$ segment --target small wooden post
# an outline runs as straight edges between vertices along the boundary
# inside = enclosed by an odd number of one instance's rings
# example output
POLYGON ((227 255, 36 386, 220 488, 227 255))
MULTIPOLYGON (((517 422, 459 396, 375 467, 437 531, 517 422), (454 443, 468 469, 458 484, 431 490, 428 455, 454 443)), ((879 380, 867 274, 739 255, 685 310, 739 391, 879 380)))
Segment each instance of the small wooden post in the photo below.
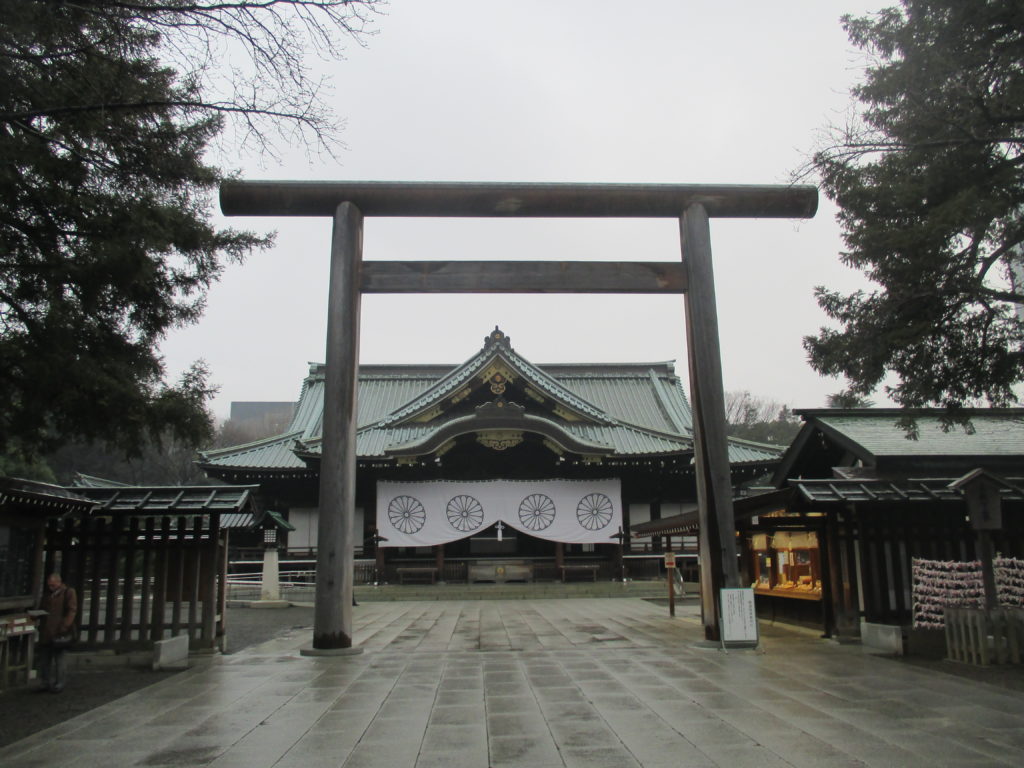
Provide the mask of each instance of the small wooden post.
POLYGON ((720 639, 718 595, 721 589, 739 587, 739 581, 724 401, 708 215, 703 205, 695 204, 687 208, 681 220, 681 247, 689 288, 685 300, 687 341, 695 439, 695 458, 700 526, 700 551, 702 611, 706 638, 714 641, 720 639))
POLYGON ((226 650, 226 614, 228 591, 227 583, 229 559, 229 529, 221 529, 218 539, 220 548, 219 553, 219 564, 217 580, 217 616, 219 620, 216 631, 216 645, 222 653, 226 650))
POLYGON ((373 539, 375 550, 375 585, 385 583, 385 574, 386 562, 385 551, 382 546, 382 542, 387 540, 380 536, 378 529, 374 529, 374 534, 373 539))
POLYGON ((443 543, 435 546, 435 566, 437 570, 437 583, 444 583, 444 563, 445 559, 444 548, 445 545, 443 543))
POLYGON ((353 203, 343 202, 335 209, 329 286, 325 387, 318 527, 317 572, 313 641, 313 650, 350 649, 353 635, 352 600, 354 570, 353 523, 355 512, 356 446, 356 413, 363 220, 362 214, 353 203))
POLYGON ((669 612, 671 617, 675 617, 675 591, 674 586, 676 562, 674 552, 667 552, 665 555, 665 563, 668 586, 669 612))

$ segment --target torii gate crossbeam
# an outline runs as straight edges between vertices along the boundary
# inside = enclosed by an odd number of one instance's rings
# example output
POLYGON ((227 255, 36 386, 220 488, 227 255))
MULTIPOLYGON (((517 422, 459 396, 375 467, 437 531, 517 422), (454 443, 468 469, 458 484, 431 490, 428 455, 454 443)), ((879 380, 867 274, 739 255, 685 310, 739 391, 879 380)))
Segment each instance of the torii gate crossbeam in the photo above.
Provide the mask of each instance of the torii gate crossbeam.
POLYGON ((553 292, 684 293, 689 371, 695 435, 695 456, 700 524, 701 594, 706 637, 719 639, 718 589, 739 586, 709 224, 709 217, 812 218, 817 208, 817 190, 813 186, 370 182, 230 181, 222 183, 220 199, 225 216, 332 216, 334 223, 329 290, 316 595, 312 653, 345 653, 352 649, 353 530, 356 466, 356 409, 360 304, 362 293, 447 292, 553 292), (682 263, 459 262, 362 262, 363 216, 430 217, 679 218, 682 263))

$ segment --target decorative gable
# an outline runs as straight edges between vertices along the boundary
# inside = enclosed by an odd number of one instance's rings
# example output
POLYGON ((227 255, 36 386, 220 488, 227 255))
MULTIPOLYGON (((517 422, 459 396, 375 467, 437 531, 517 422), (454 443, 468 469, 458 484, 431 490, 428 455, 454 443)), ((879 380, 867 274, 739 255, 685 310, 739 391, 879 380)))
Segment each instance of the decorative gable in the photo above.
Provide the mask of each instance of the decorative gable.
POLYGON ((478 354, 451 372, 435 385, 413 400, 393 412, 378 425, 394 427, 406 424, 425 424, 444 421, 472 414, 473 410, 489 402, 516 402, 529 407, 531 415, 573 423, 613 424, 615 420, 601 409, 583 400, 540 369, 514 352, 506 335, 497 327, 485 339, 484 347, 478 354))

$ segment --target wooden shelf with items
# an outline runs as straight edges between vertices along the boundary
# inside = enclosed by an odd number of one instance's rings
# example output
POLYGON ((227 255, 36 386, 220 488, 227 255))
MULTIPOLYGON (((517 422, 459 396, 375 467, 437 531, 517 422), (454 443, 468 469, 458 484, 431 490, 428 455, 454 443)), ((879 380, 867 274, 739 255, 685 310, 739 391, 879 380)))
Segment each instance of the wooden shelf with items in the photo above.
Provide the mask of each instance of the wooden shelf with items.
POLYGON ((761 533, 752 535, 750 542, 753 559, 754 580, 751 586, 757 594, 767 595, 806 600, 820 600, 822 591, 820 555, 816 533, 810 532, 778 532, 773 534, 761 533))

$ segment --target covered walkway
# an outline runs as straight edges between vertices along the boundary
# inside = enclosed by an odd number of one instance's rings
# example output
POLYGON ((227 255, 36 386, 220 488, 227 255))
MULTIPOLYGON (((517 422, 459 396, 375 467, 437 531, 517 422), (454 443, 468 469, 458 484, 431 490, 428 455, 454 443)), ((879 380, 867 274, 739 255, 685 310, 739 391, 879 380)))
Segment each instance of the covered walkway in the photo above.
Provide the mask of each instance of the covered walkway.
POLYGON ((723 652, 701 646, 703 632, 694 607, 686 606, 671 620, 665 608, 640 599, 607 599, 369 603, 355 608, 355 644, 365 652, 351 657, 303 657, 298 650, 312 639, 306 628, 237 655, 211 658, 189 671, 0 750, 0 764, 52 768, 120 765, 309 768, 377 766, 450 768, 582 766, 597 768, 712 766, 1018 766, 1024 749, 1024 693, 867 654, 858 646, 838 646, 811 635, 767 628, 760 651, 723 652))

